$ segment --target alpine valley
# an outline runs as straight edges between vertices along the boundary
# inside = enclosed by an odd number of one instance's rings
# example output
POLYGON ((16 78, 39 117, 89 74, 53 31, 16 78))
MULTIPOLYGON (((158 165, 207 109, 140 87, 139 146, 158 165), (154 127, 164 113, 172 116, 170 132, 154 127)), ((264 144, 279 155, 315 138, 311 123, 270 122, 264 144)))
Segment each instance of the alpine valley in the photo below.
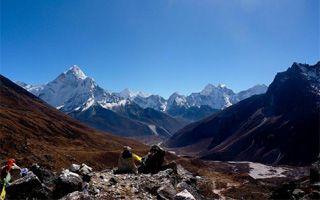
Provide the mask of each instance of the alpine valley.
POLYGON ((181 95, 176 92, 166 99, 158 95, 152 95, 141 92, 133 92, 128 89, 118 92, 110 92, 102 88, 95 82, 93 78, 87 76, 78 66, 74 65, 68 70, 62 73, 55 79, 47 84, 39 85, 31 85, 17 81, 16 83, 54 107, 66 113, 76 119, 94 128, 121 136, 147 138, 147 140, 162 139, 168 138, 180 129, 191 122, 199 120, 230 106, 248 97, 266 92, 268 86, 262 85, 257 85, 247 90, 236 93, 221 84, 217 86, 209 84, 199 93, 193 93, 187 96, 181 95))
POLYGON ((174 93, 167 100, 158 95, 151 95, 126 89, 118 93, 108 91, 98 86, 92 78, 88 77, 75 65, 54 80, 44 85, 30 85, 19 82, 14 83, 4 76, 0 75, 0 147, 0 158, 14 157, 19 164, 30 169, 26 175, 18 178, 7 187, 7 199, 171 199, 198 200, 215 199, 319 199, 320 172, 319 147, 320 77, 320 62, 313 65, 295 63, 285 71, 277 74, 268 88, 263 85, 257 85, 245 91, 235 93, 223 85, 208 85, 200 92, 186 96, 174 93), (160 146, 166 150, 165 163, 176 162, 176 168, 163 170, 155 174, 115 174, 113 170, 124 146, 130 146, 139 155, 146 155, 150 147, 140 142, 148 143, 161 142, 160 146))

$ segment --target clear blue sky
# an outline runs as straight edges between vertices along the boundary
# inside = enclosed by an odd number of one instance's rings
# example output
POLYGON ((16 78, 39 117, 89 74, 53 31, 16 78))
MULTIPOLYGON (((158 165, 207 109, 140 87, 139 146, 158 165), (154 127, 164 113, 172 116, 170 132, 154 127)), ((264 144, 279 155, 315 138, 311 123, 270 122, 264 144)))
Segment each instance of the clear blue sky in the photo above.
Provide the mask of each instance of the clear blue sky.
POLYGON ((1 73, 11 79, 33 84, 48 82, 74 64, 79 65, 87 75, 93 77, 101 87, 114 91, 130 88, 158 94, 167 97, 175 91, 185 94, 200 90, 208 83, 224 83, 237 92, 258 83, 269 84, 277 72, 284 70, 294 62, 313 63, 319 60, 319 0, 232 0, 228 1, 212 0, 59 0, 1 0, 1 73))

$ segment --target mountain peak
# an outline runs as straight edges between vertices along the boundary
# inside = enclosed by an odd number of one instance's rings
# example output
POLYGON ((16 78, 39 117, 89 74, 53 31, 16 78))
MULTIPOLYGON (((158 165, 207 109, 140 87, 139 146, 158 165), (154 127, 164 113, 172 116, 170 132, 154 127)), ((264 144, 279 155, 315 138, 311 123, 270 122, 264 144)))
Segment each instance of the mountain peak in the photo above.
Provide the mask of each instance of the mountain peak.
POLYGON ((200 92, 203 95, 208 95, 212 93, 213 91, 218 90, 226 90, 226 89, 228 90, 227 86, 225 84, 221 84, 221 83, 216 86, 212 84, 207 84, 204 89, 200 92))
POLYGON ((226 88, 227 86, 225 84, 219 83, 217 87, 222 88, 226 88))
POLYGON ((207 84, 203 90, 200 92, 203 94, 208 94, 212 92, 216 87, 215 86, 211 84, 207 84))
POLYGON ((87 78, 87 77, 84 73, 77 65, 74 65, 70 67, 68 71, 65 72, 65 74, 71 74, 77 78, 79 79, 83 79, 82 80, 87 78))

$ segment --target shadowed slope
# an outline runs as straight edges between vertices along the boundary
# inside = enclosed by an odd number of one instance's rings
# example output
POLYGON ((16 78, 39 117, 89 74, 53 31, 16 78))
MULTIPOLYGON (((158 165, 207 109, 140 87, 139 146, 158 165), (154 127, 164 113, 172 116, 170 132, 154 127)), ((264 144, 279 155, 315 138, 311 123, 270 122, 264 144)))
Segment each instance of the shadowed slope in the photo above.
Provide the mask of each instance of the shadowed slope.
POLYGON ((308 164, 315 160, 319 153, 319 129, 320 95, 320 61, 315 65, 310 65, 294 63, 287 71, 277 74, 266 94, 257 95, 244 100, 226 109, 221 112, 199 122, 189 125, 174 135, 166 144, 170 147, 175 147, 187 149, 187 153, 195 152, 202 158, 213 160, 245 160, 264 163, 281 164, 301 165, 308 164))

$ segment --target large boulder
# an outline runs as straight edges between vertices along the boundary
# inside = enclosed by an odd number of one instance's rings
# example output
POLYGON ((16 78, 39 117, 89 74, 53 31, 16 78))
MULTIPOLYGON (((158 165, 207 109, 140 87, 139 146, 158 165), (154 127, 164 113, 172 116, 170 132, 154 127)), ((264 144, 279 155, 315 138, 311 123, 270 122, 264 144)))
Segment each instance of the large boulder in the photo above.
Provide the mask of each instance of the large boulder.
POLYGON ((31 171, 29 171, 25 176, 13 182, 8 186, 6 190, 7 192, 7 198, 10 199, 50 199, 51 197, 50 195, 51 191, 43 184, 41 182, 37 176, 31 171))
POLYGON ((55 174, 51 171, 42 167, 37 164, 33 164, 30 169, 39 179, 39 180, 47 186, 52 187, 54 186, 54 180, 56 179, 55 174))
POLYGON ((82 178, 78 174, 71 172, 67 169, 67 170, 62 171, 57 180, 56 181, 56 187, 54 192, 54 196, 57 198, 60 198, 72 192, 77 191, 81 191, 82 189, 83 182, 82 178))

